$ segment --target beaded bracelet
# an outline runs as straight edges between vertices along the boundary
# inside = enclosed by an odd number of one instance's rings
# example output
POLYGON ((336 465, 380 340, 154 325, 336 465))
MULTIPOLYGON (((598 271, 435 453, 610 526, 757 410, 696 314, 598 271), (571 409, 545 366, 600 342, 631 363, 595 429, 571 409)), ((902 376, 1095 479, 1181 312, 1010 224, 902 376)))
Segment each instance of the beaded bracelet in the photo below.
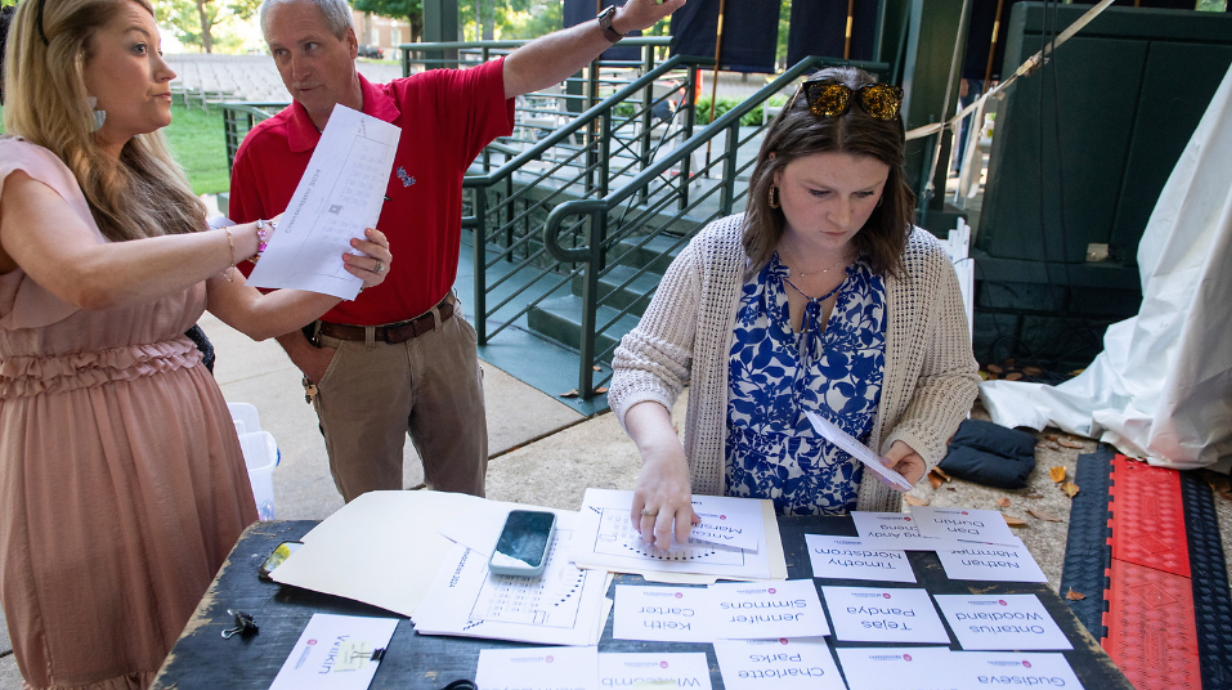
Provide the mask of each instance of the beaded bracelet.
POLYGON ((251 263, 256 264, 259 260, 261 254, 268 248, 268 239, 270 231, 265 229, 267 224, 274 230, 278 229, 276 221, 270 220, 259 219, 256 222, 258 241, 258 246, 257 253, 248 259, 251 263))
POLYGON ((228 241, 229 250, 228 251, 228 257, 230 264, 229 268, 225 270, 223 274, 229 282, 233 282, 232 270, 236 268, 235 259, 234 260, 235 247, 232 233, 229 227, 224 227, 228 241))

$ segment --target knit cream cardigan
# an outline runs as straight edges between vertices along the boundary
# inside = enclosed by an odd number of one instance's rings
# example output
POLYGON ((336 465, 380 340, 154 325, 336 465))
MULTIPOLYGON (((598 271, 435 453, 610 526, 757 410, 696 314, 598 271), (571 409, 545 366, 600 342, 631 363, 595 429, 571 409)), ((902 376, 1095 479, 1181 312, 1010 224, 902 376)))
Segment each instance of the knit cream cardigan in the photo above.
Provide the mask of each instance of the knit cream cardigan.
MULTIPOLYGON (((686 383, 691 385, 683 444, 690 467, 693 492, 706 495, 723 495, 728 387, 728 361, 748 259, 742 245, 743 215, 716 220, 701 231, 671 264, 638 326, 624 337, 613 358, 614 375, 607 400, 623 427, 627 410, 639 403, 653 400, 669 410, 686 383)), ((914 229, 902 256, 905 276, 885 276, 887 318, 884 375, 880 401, 871 432, 870 447, 884 453, 896 439, 905 442, 932 467, 944 456, 947 441, 968 413, 977 393, 978 369, 971 350, 968 329, 954 270, 939 243, 926 230, 914 229)), ((868 511, 901 511, 901 495, 877 479, 875 473, 865 471, 858 493, 858 509, 868 511)))

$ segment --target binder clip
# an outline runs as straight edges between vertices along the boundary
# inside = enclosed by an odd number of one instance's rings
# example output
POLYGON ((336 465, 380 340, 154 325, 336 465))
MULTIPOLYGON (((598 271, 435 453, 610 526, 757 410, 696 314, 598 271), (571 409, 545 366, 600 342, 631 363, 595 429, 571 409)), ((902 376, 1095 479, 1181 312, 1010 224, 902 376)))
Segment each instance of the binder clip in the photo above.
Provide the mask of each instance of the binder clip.
POLYGON ((235 627, 222 631, 221 636, 225 639, 229 639, 237 634, 244 638, 257 634, 260 628, 256 625, 252 615, 242 611, 234 609, 228 609, 227 614, 234 617, 235 627))
POLYGON ((386 651, 385 647, 374 650, 370 658, 370 662, 375 662, 380 663, 385 655, 386 651))

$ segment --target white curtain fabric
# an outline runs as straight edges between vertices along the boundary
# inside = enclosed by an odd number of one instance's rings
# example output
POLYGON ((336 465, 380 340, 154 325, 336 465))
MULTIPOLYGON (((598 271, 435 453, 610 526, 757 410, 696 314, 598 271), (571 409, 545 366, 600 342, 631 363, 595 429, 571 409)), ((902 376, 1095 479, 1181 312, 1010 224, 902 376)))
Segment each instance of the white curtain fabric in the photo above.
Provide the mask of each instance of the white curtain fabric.
POLYGON ((996 424, 1040 429, 1049 425, 1109 443, 1127 455, 1181 470, 1214 465, 1221 457, 1232 456, 1232 74, 1229 70, 1162 192, 1140 242, 1138 257, 1144 298, 1138 315, 1109 327, 1104 338, 1105 349, 1081 375, 1058 386, 999 381, 984 382, 979 395, 996 424))

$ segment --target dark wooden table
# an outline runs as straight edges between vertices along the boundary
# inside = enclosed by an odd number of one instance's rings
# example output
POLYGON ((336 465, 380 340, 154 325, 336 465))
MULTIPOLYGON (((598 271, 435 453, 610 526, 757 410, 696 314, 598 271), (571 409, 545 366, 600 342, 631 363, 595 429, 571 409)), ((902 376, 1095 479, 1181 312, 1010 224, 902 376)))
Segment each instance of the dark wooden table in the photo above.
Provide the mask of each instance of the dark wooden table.
MULTIPOLYGON (((422 636, 415 633, 409 620, 379 608, 338 597, 259 580, 256 571, 266 556, 280 542, 298 540, 318 523, 311 521, 276 521, 254 524, 243 535, 165 663, 153 687, 167 690, 268 689, 314 612, 401 618, 384 658, 372 682, 371 689, 436 690, 459 678, 474 679, 480 650, 486 648, 528 646, 517 643, 457 637, 422 636), (233 626, 227 609, 239 609, 253 614, 261 631, 252 637, 223 639, 220 632, 233 626)), ((933 594, 1036 594, 1075 647, 1063 654, 1087 690, 1133 688, 1057 594, 1045 584, 949 581, 934 552, 909 552, 909 557, 919 582, 915 584, 817 578, 816 585, 896 587, 924 587, 933 594)), ((851 520, 845 516, 820 518, 779 518, 779 526, 790 579, 804 579, 812 575, 804 534, 857 535, 851 520)), ((642 642, 613 639, 610 618, 599 646, 602 652, 706 652, 715 690, 724 688, 711 644, 642 642)), ((827 638, 831 647, 869 647, 877 644, 836 641, 833 636, 827 638)), ((640 576, 618 575, 614 584, 645 584, 640 576)), ((373 567, 380 567, 380 554, 373 554, 373 567)))

